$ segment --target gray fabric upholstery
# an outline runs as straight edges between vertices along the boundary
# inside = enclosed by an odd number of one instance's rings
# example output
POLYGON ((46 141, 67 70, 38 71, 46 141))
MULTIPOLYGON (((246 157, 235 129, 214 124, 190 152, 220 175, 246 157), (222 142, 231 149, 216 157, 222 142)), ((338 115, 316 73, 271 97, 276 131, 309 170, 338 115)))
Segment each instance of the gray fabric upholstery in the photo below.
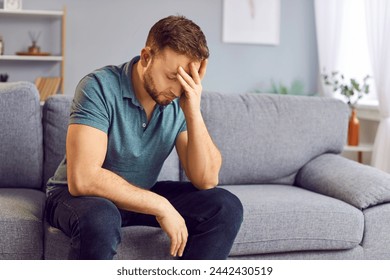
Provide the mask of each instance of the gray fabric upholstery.
POLYGON ((16 83, 0 83, 0 153, 1 157, 0 164, 0 188, 8 188, 12 187, 19 188, 40 188, 42 180, 42 163, 43 155, 41 115, 39 101, 39 96, 36 87, 32 84, 28 82, 18 82, 16 83))
POLYGON ((301 169, 296 178, 296 184, 314 192, 321 193, 344 201, 358 208, 362 209, 382 203, 390 201, 390 174, 384 172, 369 166, 363 165, 353 161, 349 160, 338 155, 324 154, 314 159, 308 163, 301 169))
POLYGON ((44 146, 44 162, 43 185, 44 187, 46 185, 47 181, 54 173, 65 154, 65 145, 68 122, 70 113, 70 109, 72 98, 71 96, 61 95, 56 95, 47 99, 43 107, 43 124, 44 146))
POLYGON ((43 259, 43 228, 42 224, 45 201, 45 194, 38 190, 18 188, 4 188, 0 190, 0 259, 43 259))
POLYGON ((344 103, 338 100, 329 98, 286 96, 263 94, 252 94, 230 95, 207 92, 202 95, 202 113, 211 136, 221 151, 223 158, 223 164, 220 174, 220 184, 233 184, 274 183, 293 184, 296 172, 309 160, 323 153, 338 153, 342 151, 344 144, 347 130, 348 108, 344 103))
POLYGON ((288 252, 284 253, 268 254, 254 255, 236 256, 232 256, 228 259, 235 260, 361 260, 365 258, 364 251, 363 247, 357 246, 352 249, 344 250, 310 251, 288 252))
POLYGON ((364 226, 364 218, 361 211, 341 201, 292 186, 280 185, 236 185, 234 186, 224 186, 224 188, 235 194, 245 206, 244 211, 244 221, 231 252, 231 256, 297 251, 351 249, 359 245, 362 239, 364 226))
POLYGON ((178 155, 175 148, 174 148, 171 153, 165 161, 157 181, 164 181, 168 180, 179 181, 180 179, 180 170, 179 165, 180 167, 178 155))
POLYGON ((364 210, 365 222, 365 228, 364 239, 362 245, 364 249, 365 253, 364 259, 377 259, 390 260, 390 204, 385 204, 370 208, 364 210))

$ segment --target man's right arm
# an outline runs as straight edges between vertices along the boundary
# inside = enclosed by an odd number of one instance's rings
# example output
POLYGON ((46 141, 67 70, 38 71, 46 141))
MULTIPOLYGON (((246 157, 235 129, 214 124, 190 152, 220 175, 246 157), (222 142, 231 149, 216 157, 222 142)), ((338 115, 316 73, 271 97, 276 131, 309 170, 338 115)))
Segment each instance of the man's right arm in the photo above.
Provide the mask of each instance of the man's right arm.
POLYGON ((67 173, 69 192, 74 196, 96 196, 105 198, 113 202, 119 208, 140 213, 154 215, 162 228, 168 235, 171 240, 171 254, 181 256, 185 247, 188 235, 184 220, 171 204, 163 197, 154 193, 137 187, 131 184, 113 172, 102 167, 106 155, 108 138, 106 133, 98 129, 86 125, 76 124, 69 124, 66 142, 67 173))

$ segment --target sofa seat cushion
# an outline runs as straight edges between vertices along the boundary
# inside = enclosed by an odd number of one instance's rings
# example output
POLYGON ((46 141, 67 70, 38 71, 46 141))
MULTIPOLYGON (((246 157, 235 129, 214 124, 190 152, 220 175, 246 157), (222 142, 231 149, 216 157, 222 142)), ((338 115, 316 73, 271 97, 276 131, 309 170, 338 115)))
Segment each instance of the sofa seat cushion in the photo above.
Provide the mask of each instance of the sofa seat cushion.
POLYGON ((231 256, 298 251, 351 249, 359 245, 362 241, 364 225, 364 218, 362 212, 356 208, 344 202, 297 187, 284 185, 235 185, 222 187, 238 196, 244 206, 244 221, 231 252, 231 256))
POLYGON ((42 223, 45 201, 45 194, 39 190, 25 189, 4 188, 0 190, 0 259, 43 259, 43 227, 42 223))

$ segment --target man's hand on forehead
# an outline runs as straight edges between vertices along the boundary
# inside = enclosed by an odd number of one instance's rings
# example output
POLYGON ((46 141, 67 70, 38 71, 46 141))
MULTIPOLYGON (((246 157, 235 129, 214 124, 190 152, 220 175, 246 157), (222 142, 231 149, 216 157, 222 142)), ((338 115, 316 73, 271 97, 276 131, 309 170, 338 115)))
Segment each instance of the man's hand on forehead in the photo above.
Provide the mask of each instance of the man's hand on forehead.
POLYGON ((178 69, 177 78, 183 89, 183 93, 180 98, 180 105, 183 111, 186 116, 192 116, 200 114, 200 106, 202 90, 202 86, 201 81, 205 75, 207 66, 207 60, 203 60, 202 62, 198 63, 191 62, 188 66, 189 73, 186 72, 183 67, 179 66, 178 69))
POLYGON ((207 63, 207 59, 206 59, 199 62, 197 61, 190 62, 186 67, 179 66, 176 74, 182 76, 182 78, 189 77, 190 77, 195 81, 194 79, 197 79, 202 80, 206 72, 207 63))

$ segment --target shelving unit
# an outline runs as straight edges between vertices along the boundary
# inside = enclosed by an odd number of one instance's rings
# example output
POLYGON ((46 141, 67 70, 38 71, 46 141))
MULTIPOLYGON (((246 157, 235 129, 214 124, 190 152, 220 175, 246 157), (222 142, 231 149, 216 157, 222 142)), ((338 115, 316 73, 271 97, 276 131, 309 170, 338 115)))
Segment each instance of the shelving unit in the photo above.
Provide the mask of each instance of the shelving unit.
POLYGON ((63 61, 63 57, 61 56, 31 56, 13 55, 1 55, 0 58, 0 60, 17 61, 56 61, 61 62, 63 61))
POLYGON ((6 15, 13 16, 17 15, 24 16, 41 16, 56 17, 60 17, 64 15, 64 13, 65 7, 63 11, 58 11, 38 10, 8 10, 0 9, 0 15, 6 15))
POLYGON ((0 9, 0 17, 7 18, 17 18, 17 17, 30 19, 41 18, 47 18, 60 19, 61 23, 61 49, 60 54, 56 55, 43 56, 17 55, 0 55, 0 61, 17 62, 27 62, 35 61, 56 63, 60 63, 60 67, 61 84, 60 89, 61 93, 64 93, 65 67, 65 59, 66 19, 66 8, 64 7, 62 11, 56 11, 34 10, 26 10, 12 11, 4 10, 0 9))

